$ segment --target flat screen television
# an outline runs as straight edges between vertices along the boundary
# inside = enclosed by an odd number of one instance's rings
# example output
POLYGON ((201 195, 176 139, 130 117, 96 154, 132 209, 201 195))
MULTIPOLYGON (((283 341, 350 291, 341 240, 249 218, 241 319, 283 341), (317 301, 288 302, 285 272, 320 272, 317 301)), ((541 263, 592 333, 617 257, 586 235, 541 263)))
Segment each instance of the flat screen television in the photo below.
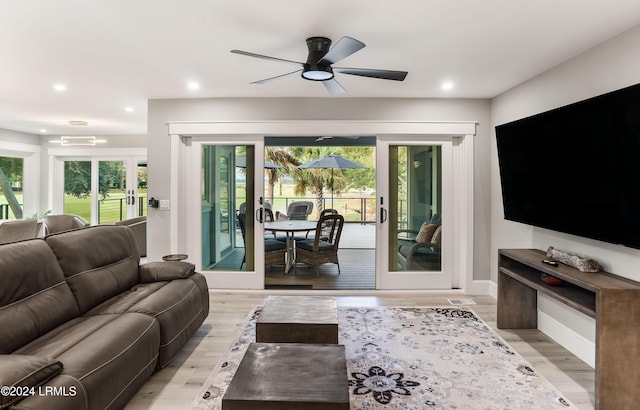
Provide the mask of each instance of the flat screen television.
POLYGON ((640 249, 640 84, 495 127, 505 219, 570 234, 640 249))

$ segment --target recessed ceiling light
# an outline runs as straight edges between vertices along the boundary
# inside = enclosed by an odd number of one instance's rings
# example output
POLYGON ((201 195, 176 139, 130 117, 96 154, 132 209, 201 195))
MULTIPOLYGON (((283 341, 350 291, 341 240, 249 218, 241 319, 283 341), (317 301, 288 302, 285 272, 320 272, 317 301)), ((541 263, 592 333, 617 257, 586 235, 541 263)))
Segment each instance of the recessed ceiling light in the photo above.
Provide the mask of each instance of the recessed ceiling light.
POLYGON ((69 125, 79 126, 88 125, 88 123, 87 121, 77 120, 71 120, 70 122, 69 120, 69 125))
POLYGON ((48 131, 45 129, 40 129, 41 134, 42 133, 46 133, 48 131))
POLYGON ((133 107, 125 107, 125 109, 124 107, 125 111, 130 113, 134 111, 133 107))
POLYGON ((187 87, 192 90, 196 90, 200 88, 200 87, 199 83, 195 82, 196 81, 192 81, 187 83, 187 87))
POLYGON ((66 91, 67 89, 66 85, 61 83, 58 83, 53 85, 54 90, 61 92, 66 91))
POLYGON ((441 88, 444 90, 449 90, 453 89, 454 85, 454 83, 452 82, 444 82, 443 84, 442 82, 441 88))

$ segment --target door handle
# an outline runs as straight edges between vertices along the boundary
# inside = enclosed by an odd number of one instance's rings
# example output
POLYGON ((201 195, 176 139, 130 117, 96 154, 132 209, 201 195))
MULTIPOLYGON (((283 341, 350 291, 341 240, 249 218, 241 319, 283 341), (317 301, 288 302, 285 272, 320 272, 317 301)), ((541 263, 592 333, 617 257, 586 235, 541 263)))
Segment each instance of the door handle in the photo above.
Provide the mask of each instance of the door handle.
POLYGON ((381 207, 380 210, 380 223, 382 223, 386 222, 387 218, 387 211, 386 209, 381 207))
POLYGON ((256 219, 259 223, 263 223, 263 208, 261 207, 256 210, 256 219))
POLYGON ((384 198, 382 197, 380 197, 380 223, 382 223, 386 222, 387 218, 387 211, 384 207, 383 209, 384 202, 384 198))

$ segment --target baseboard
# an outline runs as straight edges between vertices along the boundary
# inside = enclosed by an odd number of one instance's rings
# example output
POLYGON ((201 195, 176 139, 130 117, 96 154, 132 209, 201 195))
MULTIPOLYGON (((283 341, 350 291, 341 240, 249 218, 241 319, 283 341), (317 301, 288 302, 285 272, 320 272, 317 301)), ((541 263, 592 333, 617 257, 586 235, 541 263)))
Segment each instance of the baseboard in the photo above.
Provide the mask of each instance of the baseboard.
POLYGON ((492 282, 489 280, 474 280, 468 283, 464 291, 467 294, 488 295, 490 294, 491 284, 492 282))
POLYGON ((538 311, 538 329, 586 363, 595 369, 595 344, 580 334, 574 331, 543 312, 538 311))

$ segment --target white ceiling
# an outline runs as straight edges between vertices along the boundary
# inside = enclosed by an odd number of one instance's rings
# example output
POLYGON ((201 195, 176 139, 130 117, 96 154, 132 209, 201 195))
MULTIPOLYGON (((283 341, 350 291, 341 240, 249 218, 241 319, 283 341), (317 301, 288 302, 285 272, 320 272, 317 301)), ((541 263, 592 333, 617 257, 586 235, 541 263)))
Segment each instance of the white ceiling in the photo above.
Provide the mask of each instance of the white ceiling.
POLYGON ((326 0, 321 3, 297 0, 244 1, 217 0, 1 0, 0 5, 0 128, 45 135, 145 135, 147 99, 229 97, 307 97, 340 98, 366 97, 453 98, 491 98, 532 77, 640 24, 640 0, 326 0), (390 69, 410 72, 404 83, 337 74, 337 79, 348 91, 337 97, 329 96, 324 87, 296 76, 260 85, 248 83, 292 71, 289 65, 229 53, 232 48, 298 61, 306 61, 306 37, 325 36, 336 42, 344 35, 359 39, 368 46, 336 65, 348 67, 390 69), (456 84, 450 92, 440 89, 444 80, 456 84), (70 120, 89 121, 87 126, 68 126, 70 120), (53 89, 55 83, 64 83, 68 89, 62 93, 53 89), (186 89, 188 81, 198 81, 199 90, 186 89))

